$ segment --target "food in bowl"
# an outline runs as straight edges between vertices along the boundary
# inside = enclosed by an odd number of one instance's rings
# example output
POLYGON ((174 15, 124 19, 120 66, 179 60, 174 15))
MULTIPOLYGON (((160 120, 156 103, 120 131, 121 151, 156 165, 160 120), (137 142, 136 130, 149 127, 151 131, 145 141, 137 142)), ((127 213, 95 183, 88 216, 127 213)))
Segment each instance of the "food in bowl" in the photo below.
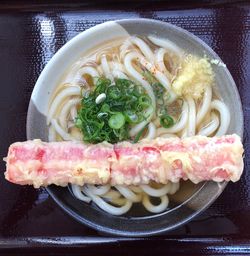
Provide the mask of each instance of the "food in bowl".
POLYGON ((242 153, 243 149, 240 139, 237 135, 222 136, 227 133, 230 122, 230 111, 217 92, 212 63, 221 64, 202 56, 197 56, 181 49, 171 41, 153 36, 145 37, 134 37, 120 38, 97 47, 75 62, 65 74, 52 96, 47 117, 50 144, 45 144, 38 141, 31 141, 11 146, 7 160, 9 168, 5 177, 13 182, 38 186, 51 184, 64 185, 72 183, 72 190, 75 197, 86 202, 92 201, 105 211, 115 215, 120 215, 129 211, 133 203, 142 203, 150 213, 160 213, 168 208, 168 194, 174 194, 179 188, 179 178, 189 179, 195 182, 214 180, 218 182, 225 180, 238 181, 243 169, 242 153), (160 203, 156 205, 151 204, 151 197, 160 199, 160 203), (22 159, 28 156, 30 160, 37 161, 37 170, 34 164, 22 159), (52 141, 83 141, 81 142, 61 142, 55 143, 52 141), (45 166, 50 155, 49 166, 45 166), (76 162, 86 160, 84 164, 76 162), (35 159, 31 159, 32 151, 35 159), (12 172, 13 164, 16 169, 12 172))

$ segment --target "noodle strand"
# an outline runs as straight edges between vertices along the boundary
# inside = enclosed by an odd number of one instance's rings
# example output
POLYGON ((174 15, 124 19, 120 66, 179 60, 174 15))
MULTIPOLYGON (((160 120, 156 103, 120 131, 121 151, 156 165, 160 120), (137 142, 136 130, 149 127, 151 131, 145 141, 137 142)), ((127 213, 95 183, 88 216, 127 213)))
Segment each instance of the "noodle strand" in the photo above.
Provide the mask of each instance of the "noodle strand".
POLYGON ((66 98, 72 96, 76 96, 74 95, 80 96, 81 91, 80 88, 81 87, 75 87, 71 86, 66 88, 59 93, 58 94, 53 100, 53 101, 50 106, 47 117, 47 126, 50 123, 52 118, 59 107, 66 98))
POLYGON ((196 109, 194 100, 190 97, 187 97, 187 101, 189 109, 188 127, 187 130, 187 136, 193 136, 195 135, 196 123, 196 109))
POLYGON ((202 105, 197 113, 196 121, 196 125, 199 125, 200 123, 208 112, 210 108, 212 97, 212 90, 211 86, 207 86, 205 91, 204 94, 203 98, 202 105))
POLYGON ((143 198, 142 202, 145 208, 150 212, 155 213, 159 213, 167 209, 169 203, 169 199, 168 199, 167 195, 162 196, 160 197, 161 203, 158 205, 153 205, 150 201, 149 197, 146 193, 143 197, 143 198))
POLYGON ((220 126, 215 135, 216 136, 221 136, 225 134, 226 134, 227 131, 229 126, 230 120, 230 113, 227 107, 222 101, 218 100, 213 100, 211 104, 211 108, 217 110, 220 114, 220 126))

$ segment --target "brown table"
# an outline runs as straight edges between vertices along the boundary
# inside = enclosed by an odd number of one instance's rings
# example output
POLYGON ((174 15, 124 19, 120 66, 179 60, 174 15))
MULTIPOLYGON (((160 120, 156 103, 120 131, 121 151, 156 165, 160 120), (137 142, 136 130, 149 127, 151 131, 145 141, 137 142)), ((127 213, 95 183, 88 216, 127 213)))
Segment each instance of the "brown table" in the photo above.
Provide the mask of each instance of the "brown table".
POLYGON ((5 169, 4 162, 0 162, 2 173, 0 179, 0 251, 4 254, 22 254, 29 255, 33 253, 48 255, 56 254, 67 255, 103 255, 131 255, 132 253, 148 255, 152 252, 156 255, 185 253, 184 255, 208 254, 239 255, 250 252, 250 177, 248 173, 250 166, 250 148, 249 144, 250 118, 250 1, 147 1, 121 1, 117 3, 91 0, 80 3, 76 1, 39 1, 0 1, 0 98, 0 157, 5 156, 10 142, 26 140, 26 115, 31 92, 38 77, 45 65, 59 48, 74 36, 90 27, 108 20, 137 17, 150 18, 166 21, 177 25, 190 31, 202 39, 216 51, 227 65, 238 86, 242 100, 245 119, 245 134, 244 139, 245 151, 245 171, 240 182, 233 184, 229 184, 224 192, 212 206, 200 216, 188 224, 167 234, 152 238, 136 239, 103 236, 73 220, 57 206, 43 189, 36 190, 31 187, 16 186, 6 182, 3 175, 5 169))

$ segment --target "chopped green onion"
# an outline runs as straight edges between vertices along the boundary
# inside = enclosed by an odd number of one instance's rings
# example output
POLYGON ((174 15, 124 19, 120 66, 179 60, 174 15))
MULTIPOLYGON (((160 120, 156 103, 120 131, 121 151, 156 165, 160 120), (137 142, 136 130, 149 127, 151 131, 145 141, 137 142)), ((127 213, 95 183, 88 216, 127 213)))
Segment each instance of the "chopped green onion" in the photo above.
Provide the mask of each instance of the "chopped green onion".
POLYGON ((121 96, 121 92, 117 86, 110 86, 107 91, 108 98, 109 97, 112 99, 119 99, 121 96))
POLYGON ((128 132, 128 128, 126 124, 126 122, 124 126, 123 126, 119 129, 113 129, 113 132, 115 135, 116 136, 120 139, 118 140, 125 140, 129 138, 128 132))
POLYGON ((96 95, 98 95, 106 92, 106 91, 108 87, 111 83, 112 82, 108 79, 104 78, 99 78, 97 81, 95 91, 96 95))
POLYGON ((102 106, 100 111, 103 112, 110 113, 110 108, 108 104, 104 103, 102 106))
POLYGON ((109 114, 105 112, 101 112, 97 114, 97 117, 100 119, 106 118, 108 115, 109 114))
POLYGON ((135 137, 133 143, 137 143, 141 137, 143 133, 147 127, 149 125, 145 125, 138 133, 135 137))
POLYGON ((125 79, 117 79, 116 82, 116 86, 123 88, 128 88, 132 83, 132 81, 125 79))
POLYGON ((167 115, 162 115, 160 118, 160 124, 165 128, 169 128, 173 126, 174 124, 174 120, 171 116, 167 115))
POLYGON ((139 98, 139 105, 146 108, 150 106, 151 104, 151 100, 149 96, 145 95, 141 96, 139 98))
POLYGON ((110 80, 105 78, 99 77, 94 88, 85 93, 81 101, 81 106, 78 112, 77 117, 75 120, 75 124, 82 132, 84 141, 90 143, 98 143, 104 141, 112 143, 116 143, 116 142, 129 139, 129 129, 135 124, 147 119, 148 109, 152 107, 151 99, 145 92, 142 86, 137 85, 132 81, 125 79, 116 79, 112 86, 110 80))
POLYGON ((80 118, 76 118, 76 119, 75 123, 76 127, 81 128, 82 124, 82 120, 80 118))
POLYGON ((124 112, 126 121, 128 121, 128 123, 138 123, 139 119, 138 115, 134 112, 130 110, 128 110, 124 112))
POLYGON ((110 128, 115 129, 120 129, 123 125, 124 127, 125 122, 125 118, 123 114, 119 112, 114 114, 110 117, 110 118, 108 122, 108 123, 110 127, 110 128))
POLYGON ((105 88, 103 87, 108 87, 111 83, 110 79, 105 78, 101 77, 99 78, 98 79, 96 83, 96 88, 98 87, 105 88))
MULTIPOLYGON (((88 90, 81 93, 81 96, 82 94, 84 98, 88 98, 90 94, 90 90, 88 90)), ((82 88, 81 90, 83 90, 82 88)))
POLYGON ((148 71, 144 71, 143 74, 144 78, 151 84, 155 83, 156 81, 155 77, 153 75, 150 71, 146 70, 148 71))
POLYGON ((154 83, 152 85, 154 93, 158 100, 159 99, 163 99, 164 94, 166 90, 162 84, 158 82, 154 83))

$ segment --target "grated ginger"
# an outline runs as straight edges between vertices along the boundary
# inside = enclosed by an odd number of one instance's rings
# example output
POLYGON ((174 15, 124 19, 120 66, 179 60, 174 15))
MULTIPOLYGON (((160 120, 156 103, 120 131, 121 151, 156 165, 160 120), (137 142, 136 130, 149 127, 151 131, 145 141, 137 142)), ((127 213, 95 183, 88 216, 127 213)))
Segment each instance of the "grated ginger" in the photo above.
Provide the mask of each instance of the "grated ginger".
POLYGON ((206 58, 199 58, 195 56, 189 55, 187 59, 183 62, 182 67, 177 76, 172 83, 172 87, 175 93, 179 96, 191 96, 195 99, 200 99, 206 87, 212 85, 214 81, 214 75, 211 64, 206 58))

